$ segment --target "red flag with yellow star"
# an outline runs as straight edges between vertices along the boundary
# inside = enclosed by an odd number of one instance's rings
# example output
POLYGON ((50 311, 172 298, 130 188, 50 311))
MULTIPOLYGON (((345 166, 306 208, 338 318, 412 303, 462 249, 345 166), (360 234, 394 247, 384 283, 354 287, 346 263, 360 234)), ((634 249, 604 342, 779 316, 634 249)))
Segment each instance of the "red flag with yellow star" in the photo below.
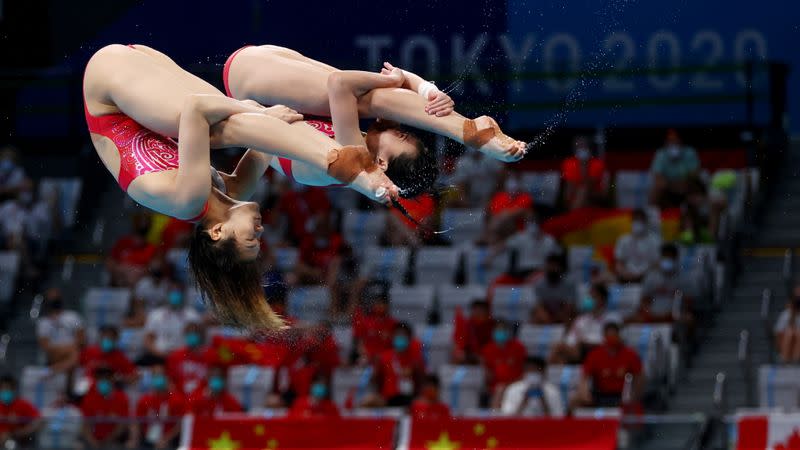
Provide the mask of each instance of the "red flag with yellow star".
POLYGON ((542 450, 557 449, 586 450, 615 450, 616 444, 618 421, 613 419, 596 420, 592 419, 522 419, 488 418, 484 419, 418 420, 412 422, 410 443, 409 448, 413 450, 498 449, 542 450))
POLYGON ((273 419, 255 418, 237 416, 230 418, 193 418, 191 436, 184 437, 183 442, 188 444, 184 446, 195 450, 264 450, 287 449, 392 449, 396 425, 396 421, 392 419, 350 418, 333 419, 325 418, 292 419, 288 418, 273 419))

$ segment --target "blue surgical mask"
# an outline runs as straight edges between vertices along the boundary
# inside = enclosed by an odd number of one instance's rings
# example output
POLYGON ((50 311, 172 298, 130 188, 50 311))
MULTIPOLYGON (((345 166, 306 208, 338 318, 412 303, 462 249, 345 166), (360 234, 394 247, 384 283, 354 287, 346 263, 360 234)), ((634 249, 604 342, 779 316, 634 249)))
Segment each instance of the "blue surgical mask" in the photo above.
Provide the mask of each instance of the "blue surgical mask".
POLYGON ((595 307, 595 302, 594 298, 590 296, 585 296, 581 301, 579 308, 581 312, 588 312, 594 309, 595 307))
POLYGON ((199 334, 200 333, 193 332, 189 332, 191 333, 186 334, 185 339, 186 345, 191 348, 195 348, 201 345, 201 338, 199 334))
POLYGON ((225 382, 223 378, 219 376, 214 376, 209 379, 208 385, 210 390, 215 393, 218 393, 224 390, 225 386, 225 382))
POLYGON ((106 353, 110 352, 114 350, 116 346, 115 342, 112 338, 106 337, 105 337, 101 339, 100 343, 100 347, 102 352, 106 353))
POLYGON ((397 351, 402 352, 406 350, 409 346, 409 338, 404 335, 396 335, 393 339, 393 348, 397 351))
POLYGON ((583 147, 576 149, 575 154, 578 160, 583 161, 590 159, 591 155, 591 154, 590 150, 584 147, 583 147))
POLYGON ((314 383, 310 389, 310 394, 314 399, 320 400, 326 397, 327 393, 327 386, 323 383, 314 383))
POLYGON ((106 397, 110 395, 113 389, 113 386, 110 380, 103 379, 97 381, 96 386, 97 390, 102 396, 106 397))
POLYGON ((493 338, 496 343, 502 345, 509 341, 510 337, 509 331, 505 329, 496 329, 493 333, 493 338))
POLYGON ((151 384, 154 390, 159 391, 165 391, 168 385, 166 377, 162 374, 155 374, 151 380, 151 384))
POLYGON ((15 399, 16 395, 14 391, 10 389, 4 389, 0 390, 0 403, 1 403, 7 406, 11 404, 15 399))
POLYGON ((675 263, 672 259, 668 258, 661 259, 660 266, 663 272, 673 272, 675 268, 675 263))
POLYGON ((177 290, 173 290, 169 292, 168 297, 169 304, 174 307, 178 307, 182 306, 183 302, 183 295, 181 291, 177 290))

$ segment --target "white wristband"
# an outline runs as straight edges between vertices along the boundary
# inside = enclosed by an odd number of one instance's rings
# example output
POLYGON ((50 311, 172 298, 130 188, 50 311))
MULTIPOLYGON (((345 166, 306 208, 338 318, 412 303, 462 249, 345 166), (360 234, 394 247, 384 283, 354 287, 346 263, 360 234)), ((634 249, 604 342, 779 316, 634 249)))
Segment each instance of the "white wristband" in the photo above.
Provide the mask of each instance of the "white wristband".
POLYGON ((433 82, 427 81, 423 81, 418 87, 417 91, 419 95, 428 100, 430 92, 438 92, 439 90, 433 82))

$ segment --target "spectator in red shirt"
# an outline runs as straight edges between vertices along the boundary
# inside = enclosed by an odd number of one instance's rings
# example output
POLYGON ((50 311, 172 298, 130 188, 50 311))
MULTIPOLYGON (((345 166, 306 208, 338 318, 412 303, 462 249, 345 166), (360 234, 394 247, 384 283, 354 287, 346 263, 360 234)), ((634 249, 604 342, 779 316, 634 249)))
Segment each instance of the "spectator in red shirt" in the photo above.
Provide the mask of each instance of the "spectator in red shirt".
POLYGON ((151 384, 152 390, 140 397, 137 403, 135 413, 136 421, 132 423, 130 433, 129 448, 138 448, 141 442, 144 441, 155 449, 177 448, 180 429, 178 418, 182 417, 187 411, 185 395, 169 381, 163 362, 158 362, 150 367, 151 373, 151 384))
POLYGON ((290 284, 311 285, 317 285, 324 284, 332 287, 337 278, 340 264, 339 252, 344 244, 342 236, 334 231, 330 212, 316 213, 313 220, 313 233, 307 234, 300 243, 299 256, 290 284))
POLYGON ((412 338, 413 334, 411 326, 404 322, 399 322, 395 327, 392 337, 392 348, 384 351, 379 356, 375 373, 384 400, 389 407, 402 407, 409 406, 418 392, 425 374, 425 364, 422 352, 422 347, 418 340, 412 338))
POLYGON ((138 280, 145 275, 157 249, 154 245, 147 241, 147 237, 151 224, 151 216, 147 213, 138 213, 133 216, 133 233, 122 237, 113 246, 107 265, 111 278, 111 282, 113 286, 133 287, 138 280))
POLYGON ((330 398, 330 394, 327 379, 323 376, 317 376, 311 385, 308 394, 300 397, 295 401, 289 412, 289 416, 295 418, 308 418, 313 417, 336 418, 340 416, 338 408, 330 398))
POLYGON ((283 214, 288 220, 288 235, 289 241, 298 246, 309 233, 307 227, 308 220, 315 214, 330 211, 331 205, 326 193, 324 189, 296 184, 285 190, 278 201, 276 210, 283 214))
POLYGON ((392 338, 397 322, 389 313, 389 306, 388 287, 377 284, 367 288, 366 296, 374 298, 371 303, 367 305, 368 313, 364 314, 357 312, 353 320, 353 334, 361 362, 368 362, 392 346, 392 338))
POLYGON ((7 444, 12 441, 25 447, 30 447, 33 443, 36 431, 41 427, 40 412, 28 401, 19 397, 16 380, 11 375, 5 375, 0 378, 0 444, 4 448, 14 448, 7 444))
POLYGON ((112 370, 106 367, 100 367, 94 371, 95 382, 81 401, 80 408, 84 418, 83 435, 85 440, 90 448, 107 448, 125 442, 125 435, 129 428, 122 420, 129 417, 129 401, 126 393, 114 385, 114 374, 112 370))
POLYGON ((574 141, 574 148, 575 156, 565 160, 562 165, 562 179, 564 183, 564 202, 569 210, 592 206, 602 206, 608 203, 608 175, 604 160, 593 156, 589 139, 585 137, 577 137, 574 141))
POLYGON ((220 413, 229 412, 243 412, 243 408, 237 399, 227 391, 227 382, 225 373, 220 367, 214 367, 209 372, 209 376, 206 386, 200 388, 193 393, 189 399, 189 409, 194 415, 202 417, 212 417, 220 413))
POLYGON ((408 218, 398 208, 392 208, 387 216, 386 227, 383 235, 386 242, 389 246, 403 246, 418 247, 425 244, 434 244, 436 236, 430 231, 435 229, 436 211, 436 201, 430 193, 424 193, 412 199, 400 199, 399 203, 415 221, 408 218))
POLYGON ((582 376, 577 393, 573 401, 573 406, 610 407, 617 407, 621 405, 626 375, 630 374, 634 377, 631 386, 632 398, 627 401, 631 404, 641 390, 643 380, 641 360, 634 350, 626 346, 621 339, 619 325, 613 321, 604 326, 605 343, 597 347, 588 354, 582 366, 582 376))
POLYGON ((533 198, 529 193, 524 191, 520 177, 518 173, 507 171, 505 175, 504 187, 492 196, 487 209, 487 226, 481 242, 490 245, 500 245, 509 237, 516 232, 524 229, 525 222, 533 219, 533 198))
POLYGON ((93 374, 95 370, 101 367, 109 367, 117 378, 115 381, 121 381, 125 383, 130 383, 134 381, 137 375, 135 366, 125 354, 118 348, 119 336, 119 330, 113 326, 107 325, 101 327, 99 331, 99 339, 98 344, 87 347, 81 352, 80 363, 86 374, 93 374))
POLYGON ((493 407, 498 408, 500 404, 504 390, 508 385, 522 378, 524 371, 524 366, 527 355, 526 349, 520 341, 513 335, 511 325, 504 321, 498 320, 495 325, 492 336, 492 340, 482 349, 482 362, 487 374, 489 391, 492 397, 493 407))
POLYGON ((480 360, 481 351, 492 339, 492 334, 495 324, 492 318, 489 304, 486 300, 480 299, 472 302, 470 306, 470 312, 469 317, 465 319, 459 312, 456 316, 453 340, 454 344, 454 349, 453 362, 457 364, 478 364, 480 360))
POLYGON ((171 352, 166 359, 166 372, 177 390, 186 394, 193 392, 208 376, 210 356, 211 351, 205 342, 205 329, 200 323, 188 323, 184 330, 184 339, 185 345, 171 352))
POLYGON ((438 420, 450 418, 450 412, 449 408, 440 398, 440 381, 437 375, 431 374, 426 376, 422 386, 421 392, 417 399, 411 404, 410 414, 413 419, 425 419, 438 420))

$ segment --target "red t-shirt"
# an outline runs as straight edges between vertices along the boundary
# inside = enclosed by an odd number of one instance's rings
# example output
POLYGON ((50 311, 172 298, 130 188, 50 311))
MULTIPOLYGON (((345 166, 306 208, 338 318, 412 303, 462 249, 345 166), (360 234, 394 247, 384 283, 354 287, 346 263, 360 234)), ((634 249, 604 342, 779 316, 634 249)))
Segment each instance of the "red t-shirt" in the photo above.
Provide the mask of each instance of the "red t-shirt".
POLYGON ((278 210, 285 214, 289 220, 290 233, 296 242, 301 242, 303 237, 307 235, 306 225, 309 218, 314 214, 327 211, 331 208, 330 202, 324 189, 313 187, 307 187, 303 192, 292 191, 288 191, 283 194, 278 203, 278 210))
POLYGON ((189 222, 173 218, 170 218, 170 220, 162 231, 161 238, 161 245, 162 249, 167 250, 171 249, 185 236, 191 234, 194 225, 189 222))
POLYGON ((479 355, 481 351, 492 339, 492 335, 495 324, 492 319, 480 321, 470 318, 466 320, 465 334, 463 339, 456 339, 457 345, 463 346, 462 349, 469 354, 479 355))
POLYGON ((591 180, 592 189, 599 190, 603 189, 604 176, 606 172, 606 167, 604 161, 598 158, 591 158, 588 162, 585 174, 582 170, 582 164, 576 157, 572 157, 565 160, 562 164, 562 177, 566 182, 576 184, 585 181, 585 176, 591 180))
POLYGON ((97 346, 90 346, 82 351, 80 357, 80 364, 84 369, 86 375, 93 379, 93 373, 99 367, 107 367, 112 369, 116 375, 129 376, 134 374, 136 370, 135 366, 121 350, 113 350, 109 352, 104 352, 97 346))
POLYGON ((193 351, 187 347, 182 347, 175 350, 168 355, 166 363, 166 369, 168 375, 178 389, 185 393, 193 392, 206 379, 210 363, 210 350, 205 347, 193 351))
POLYGON ((0 403, 0 433, 9 433, 28 424, 22 422, 12 423, 14 421, 19 421, 25 419, 35 420, 41 416, 35 406, 26 400, 18 397, 8 405, 0 403))
POLYGON ((511 339, 503 346, 498 346, 493 340, 482 349, 482 355, 483 363, 489 375, 490 388, 494 388, 495 384, 508 384, 517 381, 522 377, 524 370, 524 365, 527 355, 526 349, 520 341, 516 339, 511 339))
POLYGON ((583 371, 584 375, 591 378, 595 390, 604 394, 621 394, 624 386, 625 374, 640 375, 642 368, 641 360, 635 351, 625 346, 620 347, 618 351, 612 352, 607 345, 601 345, 590 351, 583 364, 583 371))
POLYGON ((120 419, 129 417, 130 410, 128 396, 121 390, 115 388, 108 397, 103 397, 93 386, 81 401, 80 408, 85 418, 91 418, 95 419, 92 433, 96 440, 102 441, 112 434, 117 425, 116 421, 120 419), (105 421, 101 419, 109 419, 111 420, 105 421))
POLYGON ((364 347, 367 357, 371 358, 379 354, 383 351, 391 348, 391 342, 393 334, 397 321, 389 315, 379 316, 370 314, 364 315, 359 314, 354 318, 353 333, 354 338, 358 339, 364 347))
POLYGON ((533 206, 533 199, 531 195, 525 192, 521 192, 516 194, 512 194, 502 191, 493 195, 490 201, 488 209, 491 216, 494 216, 506 211, 513 211, 521 209, 531 209, 533 206))
POLYGON ((126 236, 119 239, 114 245, 111 252, 112 259, 119 263, 133 266, 144 267, 149 264, 157 250, 155 246, 139 238, 131 236, 126 236))
POLYGON ((308 395, 297 399, 292 406, 289 412, 289 416, 295 418, 322 417, 339 417, 340 415, 337 407, 329 398, 315 403, 308 395))
MULTIPOLYGON (((431 194, 426 193, 411 199, 400 199, 399 202, 413 218, 420 222, 433 215, 436 209, 436 204, 431 194)), ((416 230, 419 226, 403 215, 396 207, 389 210, 410 229, 416 230)))
POLYGON ((340 252, 343 241, 341 235, 337 234, 332 234, 324 246, 318 248, 315 235, 307 234, 301 243, 299 250, 299 258, 303 263, 318 269, 326 270, 333 260, 340 252))
POLYGON ((450 418, 450 411, 448 406, 442 402, 432 403, 422 400, 415 400, 412 404, 410 410, 410 414, 413 419, 425 419, 438 420, 450 418))
MULTIPOLYGON (((164 426, 163 433, 168 434, 173 431, 174 427, 178 424, 178 419, 187 412, 187 408, 185 396, 177 390, 173 392, 154 392, 148 393, 139 398, 136 408, 135 415, 138 418, 167 418, 176 420, 167 420, 163 422, 164 426)), ((149 423, 142 423, 143 435, 147 432, 149 423)))
POLYGON ((415 382, 425 373, 425 364, 421 344, 413 338, 407 351, 400 353, 392 349, 386 350, 380 354, 377 368, 381 382, 381 393, 386 400, 398 395, 414 395, 416 388, 415 382))
POLYGON ((242 412, 243 408, 237 399, 227 391, 217 395, 210 395, 202 390, 190 396, 189 403, 189 410, 193 412, 195 416, 208 417, 212 417, 216 414, 224 412, 242 412))

